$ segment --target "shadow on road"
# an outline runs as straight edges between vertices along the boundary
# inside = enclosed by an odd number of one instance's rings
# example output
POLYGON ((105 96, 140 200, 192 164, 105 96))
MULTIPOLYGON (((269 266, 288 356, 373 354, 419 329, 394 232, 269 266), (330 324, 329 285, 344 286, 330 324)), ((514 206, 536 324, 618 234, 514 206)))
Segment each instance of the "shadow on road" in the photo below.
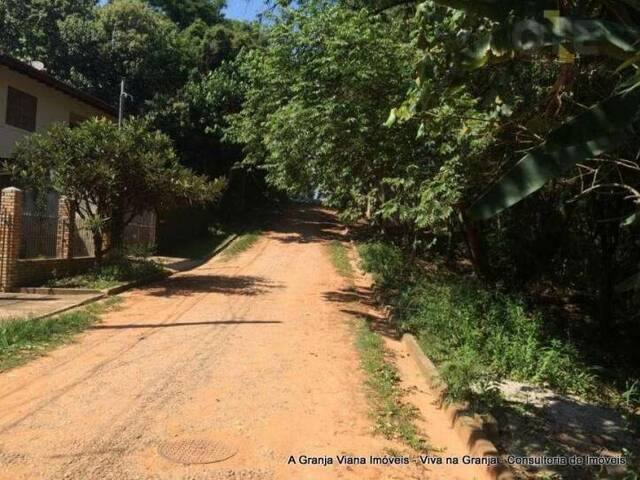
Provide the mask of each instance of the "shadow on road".
POLYGON ((213 326, 220 325, 240 325, 245 324, 249 325, 262 324, 281 324, 281 321, 269 321, 247 320, 227 320, 225 321, 213 321, 191 322, 181 322, 161 324, 135 324, 113 325, 96 325, 89 328, 93 330, 129 329, 160 328, 179 327, 198 326, 209 325, 213 326))
POLYGON ((348 240, 347 236, 343 233, 345 227, 337 221, 333 214, 319 207, 309 206, 300 207, 300 206, 285 209, 287 213, 279 212, 274 221, 269 224, 269 231, 278 234, 275 239, 283 243, 308 243, 320 241, 330 241, 334 240, 343 241, 348 240), (286 217, 286 221, 279 220, 286 217))
POLYGON ((228 295, 237 295, 250 296, 264 294, 269 290, 277 286, 263 277, 251 276, 203 275, 201 274, 188 274, 188 275, 172 277, 161 282, 142 289, 142 291, 146 291, 149 295, 162 297, 181 296, 188 296, 200 293, 218 293, 228 295))

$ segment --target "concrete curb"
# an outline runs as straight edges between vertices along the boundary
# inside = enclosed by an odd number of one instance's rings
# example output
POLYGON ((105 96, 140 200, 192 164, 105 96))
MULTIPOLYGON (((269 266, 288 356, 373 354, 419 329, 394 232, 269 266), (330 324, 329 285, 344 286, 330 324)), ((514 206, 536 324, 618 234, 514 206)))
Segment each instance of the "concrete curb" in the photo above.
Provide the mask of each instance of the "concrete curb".
POLYGON ((67 295, 71 296, 74 295, 95 294, 104 293, 100 290, 79 288, 68 288, 46 287, 23 287, 18 290, 18 293, 32 294, 51 295, 55 295, 62 296, 67 295))
MULTIPOLYGON (((410 334, 404 334, 401 341, 425 378, 428 386, 440 399, 439 409, 440 407, 450 420, 453 428, 459 437, 465 444, 471 456, 483 458, 492 457, 498 461, 498 451, 493 442, 498 436, 498 426, 496 420, 490 416, 470 415, 468 406, 461 404, 448 404, 443 401, 446 391, 446 385, 442 379, 437 368, 425 354, 414 336, 410 334)), ((488 476, 494 480, 513 480, 513 474, 507 466, 498 464, 486 467, 488 476)), ((345 226, 345 232, 349 237, 353 257, 356 261, 355 268, 366 281, 372 285, 374 284, 372 276, 361 269, 358 263, 359 256, 355 242, 351 237, 351 230, 345 226)), ((392 309, 387 305, 382 305, 382 309, 388 319, 392 318, 392 309)))
POLYGON ((28 317, 28 319, 35 320, 39 320, 48 318, 59 315, 83 306, 105 299, 107 296, 103 293, 99 293, 93 296, 75 304, 50 312, 46 314, 41 315, 32 317, 28 317))
MULTIPOLYGON (((457 403, 447 404, 441 401, 440 406, 450 420, 455 431, 468 448, 471 455, 479 458, 492 457, 498 457, 498 451, 491 439, 497 437, 498 431, 495 419, 482 417, 478 415, 470 416, 468 406, 457 403)), ((436 367, 430 359, 425 355, 414 336, 410 334, 403 334, 402 341, 425 378, 429 387, 443 399, 446 391, 446 387, 436 367)), ((499 480, 513 480, 513 474, 507 466, 499 464, 487 466, 487 472, 492 479, 499 480)))
POLYGON ((52 317, 66 312, 98 301, 144 285, 169 278, 177 273, 187 271, 202 265, 216 256, 228 247, 232 242, 238 238, 238 234, 232 234, 219 245, 212 253, 201 259, 193 260, 194 263, 187 268, 179 270, 169 270, 168 272, 126 284, 120 285, 99 291, 95 290, 77 289, 25 288, 23 293, 41 293, 46 292, 50 294, 56 291, 65 290, 67 295, 72 295, 71 291, 78 293, 96 293, 96 295, 75 304, 43 315, 31 317, 36 320, 52 317), (36 290, 42 290, 42 292, 36 292, 36 290))
POLYGON ((231 234, 216 247, 213 252, 206 256, 202 258, 189 261, 185 262, 183 266, 179 269, 174 270, 168 269, 174 273, 177 273, 190 270, 204 264, 219 254, 224 250, 230 246, 240 235, 238 234, 231 234))

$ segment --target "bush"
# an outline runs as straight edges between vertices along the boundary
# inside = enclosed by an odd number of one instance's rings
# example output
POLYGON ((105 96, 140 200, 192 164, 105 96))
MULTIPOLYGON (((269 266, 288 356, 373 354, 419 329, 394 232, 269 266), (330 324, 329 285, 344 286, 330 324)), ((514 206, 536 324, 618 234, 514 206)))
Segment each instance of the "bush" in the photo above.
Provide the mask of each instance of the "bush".
POLYGON ((403 253, 400 248, 393 245, 381 242, 360 245, 358 249, 362 264, 363 269, 372 274, 376 283, 383 288, 395 288, 404 283, 406 277, 409 273, 403 253))
POLYGON ((401 331, 414 333, 418 338, 422 348, 439 366, 451 400, 471 400, 483 394, 485 398, 494 393, 496 382, 503 379, 517 380, 550 387, 562 392, 585 394, 593 391, 594 377, 580 360, 574 347, 569 343, 545 336, 543 316, 528 312, 523 301, 516 296, 491 291, 478 281, 447 272, 428 273, 414 269, 408 274, 410 268, 397 248, 374 244, 360 248, 363 259, 363 267, 380 279, 383 287, 392 286, 397 291, 393 299, 398 325, 401 331))
POLYGON ((113 260, 97 267, 86 273, 79 275, 51 280, 46 285, 50 287, 67 288, 78 288, 103 289, 112 287, 123 283, 151 278, 158 276, 165 271, 163 266, 155 262, 148 260, 133 260, 122 257, 113 260))

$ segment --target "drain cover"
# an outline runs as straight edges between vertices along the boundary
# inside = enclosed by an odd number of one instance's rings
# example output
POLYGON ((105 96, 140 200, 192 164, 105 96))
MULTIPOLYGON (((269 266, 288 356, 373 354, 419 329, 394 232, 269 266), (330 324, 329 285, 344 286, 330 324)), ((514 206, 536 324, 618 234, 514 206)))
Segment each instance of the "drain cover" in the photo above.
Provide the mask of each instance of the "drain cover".
POLYGON ((204 464, 221 462, 230 458, 237 453, 237 449, 232 446, 219 441, 200 439, 192 439, 167 442, 160 445, 158 449, 159 454, 167 459, 177 463, 186 464, 204 464))

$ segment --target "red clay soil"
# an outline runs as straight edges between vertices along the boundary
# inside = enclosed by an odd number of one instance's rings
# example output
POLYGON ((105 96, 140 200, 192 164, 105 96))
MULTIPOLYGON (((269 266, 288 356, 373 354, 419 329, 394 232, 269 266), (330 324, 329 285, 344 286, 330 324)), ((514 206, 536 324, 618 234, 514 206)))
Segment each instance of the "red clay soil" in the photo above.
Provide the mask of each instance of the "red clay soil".
MULTIPOLYGON (((400 467, 360 466, 307 466, 287 464, 288 456, 385 455, 404 447, 375 435, 351 323, 354 299, 344 295, 347 285, 330 264, 326 243, 340 237, 340 227, 328 212, 309 208, 288 210, 251 249, 230 259, 217 258, 196 269, 123 296, 123 307, 112 312, 75 342, 25 366, 0 375, 0 479, 415 479, 469 480, 482 477, 482 470, 457 467, 425 467, 414 464, 400 467), (220 463, 185 465, 168 460, 157 452, 167 442, 194 439, 222 442, 235 455, 220 463)), ((435 416, 420 423, 436 431, 434 448, 446 448, 446 455, 463 455, 464 451, 451 429, 435 416)))

